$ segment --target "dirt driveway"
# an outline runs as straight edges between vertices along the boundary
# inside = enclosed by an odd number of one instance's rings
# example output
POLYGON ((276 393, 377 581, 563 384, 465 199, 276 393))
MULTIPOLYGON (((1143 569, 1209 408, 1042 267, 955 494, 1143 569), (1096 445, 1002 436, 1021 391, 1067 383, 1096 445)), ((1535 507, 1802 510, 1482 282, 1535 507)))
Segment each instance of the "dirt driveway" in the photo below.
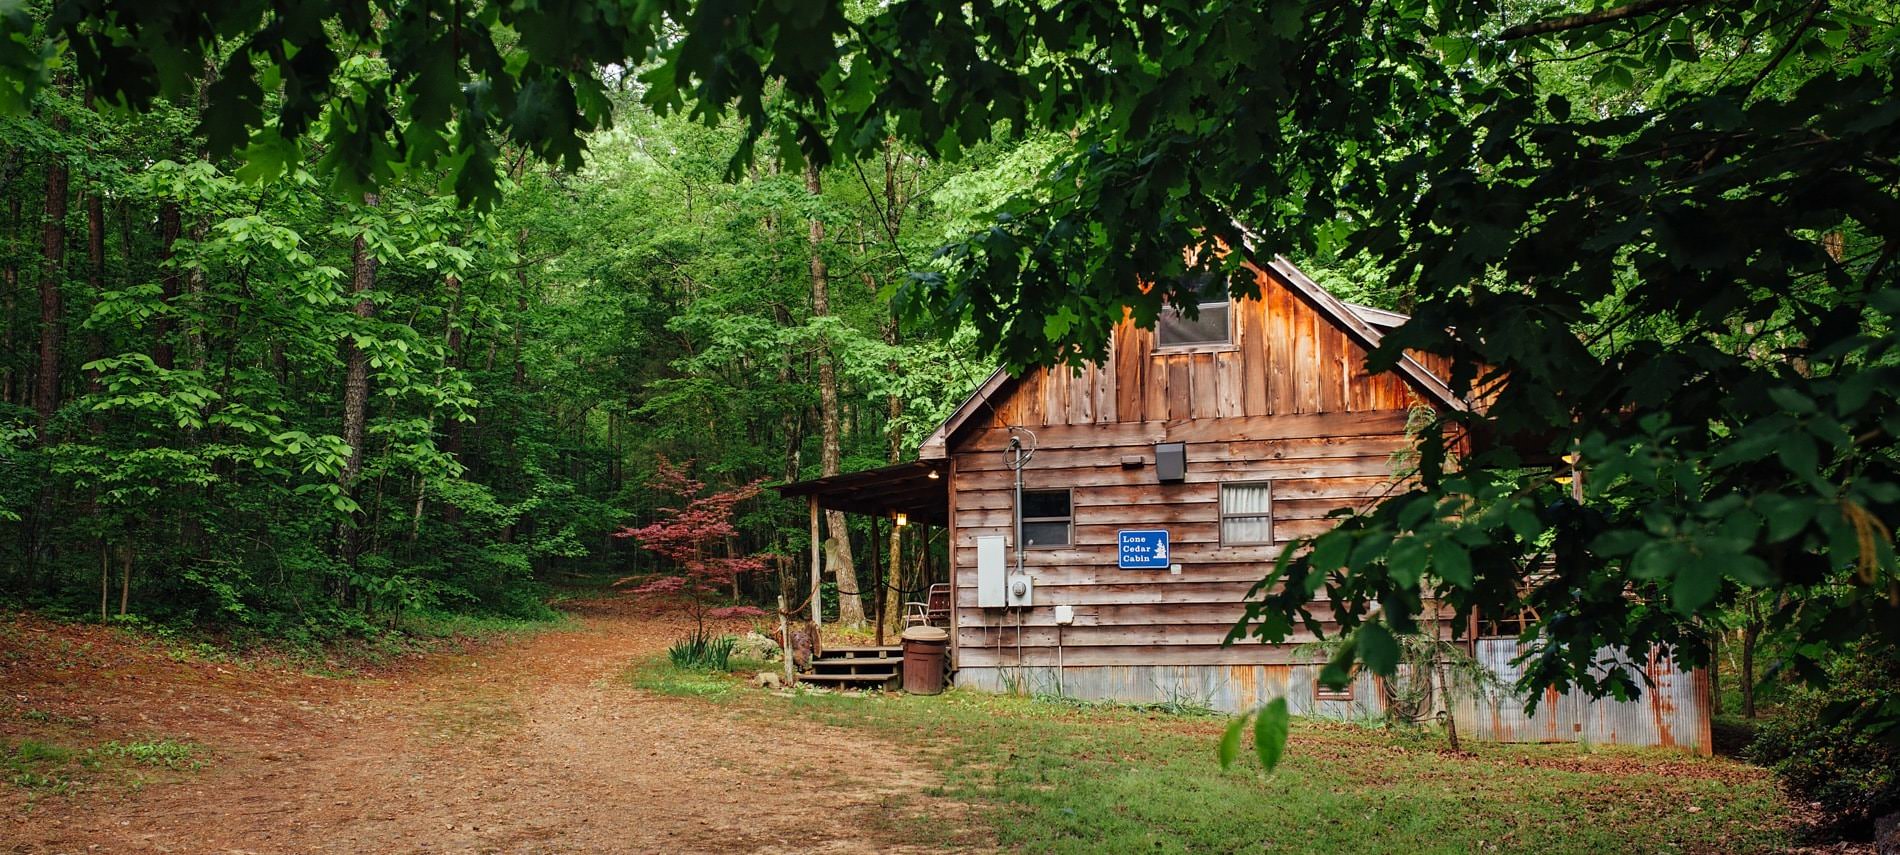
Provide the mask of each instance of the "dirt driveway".
MULTIPOLYGON (((0 783, 0 852, 938 852, 945 846, 904 833, 906 815, 961 813, 921 793, 936 781, 927 765, 854 732, 633 690, 618 678, 632 659, 656 652, 682 633, 678 623, 640 616, 621 603, 602 601, 579 606, 576 625, 464 655, 442 656, 372 679, 326 679, 275 669, 169 661, 100 630, 78 641, 62 638, 49 654, 9 655, 0 675, 12 716, 0 715, 0 734, 16 738, 25 714, 67 723, 72 743, 160 735, 211 746, 209 768, 135 789, 106 782, 82 787, 70 795, 27 796, 0 783)), ((34 633, 64 634, 76 628, 29 625, 1 643, 36 651, 34 633)))

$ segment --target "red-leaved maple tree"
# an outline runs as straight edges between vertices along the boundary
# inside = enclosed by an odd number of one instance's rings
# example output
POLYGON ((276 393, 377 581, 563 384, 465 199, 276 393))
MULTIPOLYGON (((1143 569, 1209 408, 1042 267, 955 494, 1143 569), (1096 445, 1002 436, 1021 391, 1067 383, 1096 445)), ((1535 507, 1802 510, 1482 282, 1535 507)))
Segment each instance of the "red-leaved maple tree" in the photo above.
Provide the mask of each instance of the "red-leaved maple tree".
MULTIPOLYGON (((737 505, 761 493, 760 480, 725 491, 707 493, 705 483, 689 476, 686 466, 675 466, 661 457, 650 488, 682 498, 684 507, 661 509, 663 518, 646 526, 623 528, 613 536, 633 539, 644 548, 666 558, 671 566, 658 577, 647 577, 630 591, 637 596, 683 596, 689 603, 700 633, 704 633, 704 620, 766 615, 762 609, 742 605, 710 607, 744 573, 765 570, 767 562, 756 556, 733 556, 728 544, 735 533, 731 518, 737 505)), ((617 586, 638 581, 635 576, 616 581, 617 586)))

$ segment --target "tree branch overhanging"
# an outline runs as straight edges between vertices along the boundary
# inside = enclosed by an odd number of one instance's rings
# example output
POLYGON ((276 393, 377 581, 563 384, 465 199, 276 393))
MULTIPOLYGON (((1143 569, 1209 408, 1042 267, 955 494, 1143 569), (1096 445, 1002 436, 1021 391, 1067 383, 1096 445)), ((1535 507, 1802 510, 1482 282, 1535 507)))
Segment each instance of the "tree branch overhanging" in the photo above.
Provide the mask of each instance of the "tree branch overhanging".
POLYGON ((1651 14, 1672 8, 1699 4, 1704 0, 1638 0, 1627 5, 1571 15, 1543 19, 1505 29, 1499 36, 1501 40, 1509 41, 1533 36, 1579 28, 1651 14))

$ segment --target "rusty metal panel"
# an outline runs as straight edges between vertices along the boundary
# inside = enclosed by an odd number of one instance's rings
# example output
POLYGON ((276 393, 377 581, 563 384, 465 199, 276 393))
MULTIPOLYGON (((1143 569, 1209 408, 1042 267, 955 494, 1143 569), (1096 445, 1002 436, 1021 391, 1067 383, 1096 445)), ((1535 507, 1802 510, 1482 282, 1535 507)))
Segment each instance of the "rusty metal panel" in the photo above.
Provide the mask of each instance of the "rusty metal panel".
POLYGON ((964 667, 957 672, 956 685, 985 691, 1030 694, 1060 694, 1071 698, 1139 703, 1176 703, 1206 707, 1225 712, 1238 712, 1285 695, 1291 712, 1296 715, 1355 720, 1382 714, 1383 694, 1375 677, 1362 673, 1355 680, 1351 701, 1315 701, 1313 689, 1320 665, 1264 665, 1240 666, 1189 665, 1124 666, 1073 666, 1063 669, 1059 684, 1054 667, 1031 665, 1020 667, 964 667))
MULTIPOLYGON (((1519 651, 1515 640, 1486 640, 1476 642, 1477 659, 1500 678, 1506 689, 1484 698, 1461 697, 1453 709, 1461 734, 1474 739, 1508 742, 1563 742, 1670 747, 1706 755, 1710 753, 1710 689, 1706 671, 1679 671, 1664 653, 1624 666, 1643 670, 1653 683, 1637 701, 1594 700, 1580 693, 1547 692, 1533 715, 1524 713, 1524 700, 1507 689, 1522 672, 1511 663, 1519 651)), ((1355 679, 1351 700, 1315 700, 1314 687, 1321 665, 1151 665, 1066 667, 1059 676, 1051 665, 1035 664, 1022 667, 965 667, 957 672, 957 685, 981 690, 1135 703, 1179 703, 1235 713, 1284 695, 1294 715, 1358 721, 1384 713, 1384 690, 1377 678, 1363 672, 1355 679)))
POLYGON ((1637 700, 1592 699, 1581 693, 1546 690, 1533 714, 1525 714, 1525 699, 1507 689, 1523 672, 1512 663, 1520 649, 1515 639, 1484 639, 1476 642, 1476 658, 1508 687, 1486 698, 1461 697, 1453 713, 1461 733, 1480 739, 1505 742, 1565 742, 1670 747, 1705 755, 1711 753, 1709 683, 1705 670, 1680 671, 1664 651, 1653 651, 1641 661, 1615 655, 1611 650, 1599 651, 1600 658, 1621 660, 1621 667, 1642 672, 1636 677, 1645 690, 1637 700))

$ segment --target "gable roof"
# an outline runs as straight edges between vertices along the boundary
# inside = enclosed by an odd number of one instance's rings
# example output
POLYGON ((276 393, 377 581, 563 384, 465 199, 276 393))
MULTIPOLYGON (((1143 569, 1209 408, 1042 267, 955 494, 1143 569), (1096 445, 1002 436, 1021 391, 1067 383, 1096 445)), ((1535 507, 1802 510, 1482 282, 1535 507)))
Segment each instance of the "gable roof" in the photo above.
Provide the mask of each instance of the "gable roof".
MULTIPOLYGON (((1254 234, 1242 226, 1241 233, 1246 240, 1241 249, 1245 261, 1256 268, 1266 271, 1315 308, 1320 314, 1362 348, 1370 352, 1379 345, 1385 332, 1402 325, 1409 317, 1399 313, 1342 301, 1311 279, 1283 256, 1275 256, 1263 264, 1259 263, 1252 246, 1254 234)), ((998 394, 1013 379, 1005 370, 998 368, 940 425, 925 439, 919 449, 919 457, 928 460, 946 457, 949 439, 998 394)), ((1471 406, 1454 394, 1447 383, 1409 355, 1402 354, 1394 369, 1436 404, 1453 411, 1467 411, 1471 406)))

